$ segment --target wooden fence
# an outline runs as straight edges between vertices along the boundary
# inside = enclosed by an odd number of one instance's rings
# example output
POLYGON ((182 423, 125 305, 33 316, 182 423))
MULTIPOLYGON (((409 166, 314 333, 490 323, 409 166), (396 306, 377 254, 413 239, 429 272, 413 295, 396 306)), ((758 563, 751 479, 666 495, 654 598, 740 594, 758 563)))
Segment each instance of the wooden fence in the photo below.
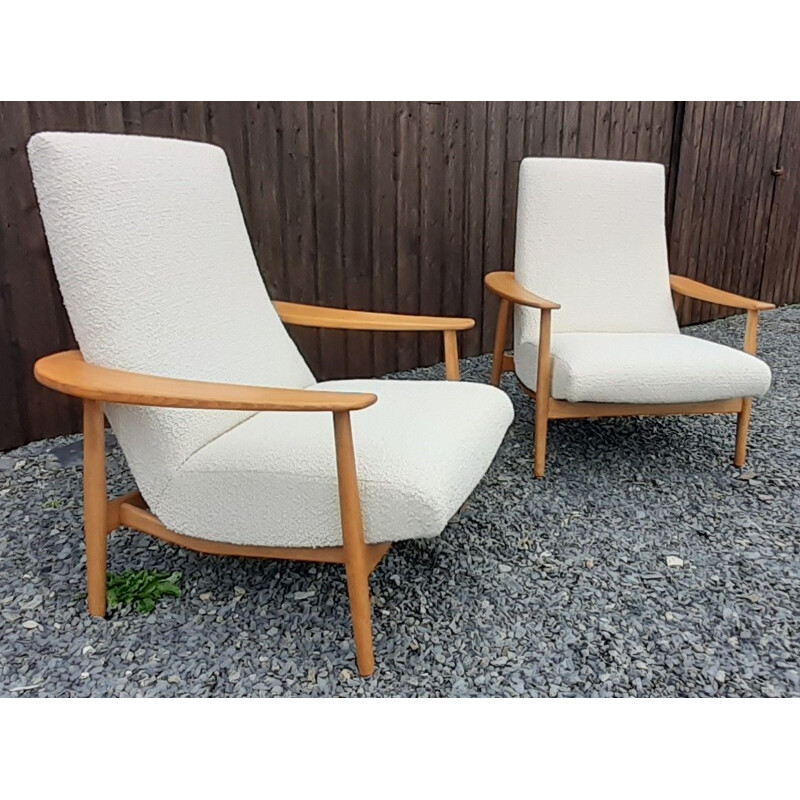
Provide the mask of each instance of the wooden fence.
MULTIPOLYGON (((797 103, 565 102, 448 102, 310 103, 136 102, 56 103, 0 103, 0 449, 79 429, 77 405, 36 385, 31 367, 38 356, 75 345, 52 271, 33 191, 24 145, 33 131, 49 129, 139 133, 212 141, 227 150, 259 265, 273 298, 355 308, 472 316, 479 324, 461 340, 463 355, 489 351, 497 303, 484 295, 482 274, 512 265, 518 164, 527 155, 594 157, 659 161, 668 171, 667 226, 673 271, 781 304, 800 300, 800 238, 796 221, 800 208, 800 108, 797 103)), ((439 336, 292 331, 316 374, 322 378, 381 374, 442 360, 439 336)), ((728 312, 689 300, 679 309, 682 322, 698 322, 728 312)))

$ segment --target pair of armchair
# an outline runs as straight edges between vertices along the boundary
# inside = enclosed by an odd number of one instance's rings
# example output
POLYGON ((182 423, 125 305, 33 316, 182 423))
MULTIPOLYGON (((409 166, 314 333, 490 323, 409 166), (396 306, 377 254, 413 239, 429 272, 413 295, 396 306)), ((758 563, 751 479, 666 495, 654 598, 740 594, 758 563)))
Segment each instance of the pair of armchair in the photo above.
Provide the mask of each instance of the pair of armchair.
MULTIPOLYGON (((657 371, 684 350, 668 300, 663 243, 663 210, 658 225, 652 197, 635 247, 615 253, 612 239, 640 205, 635 196, 644 169, 651 189, 664 179, 658 166, 526 159, 522 169, 516 272, 488 275, 486 284, 501 297, 492 384, 460 383, 456 332, 472 328, 473 320, 348 311, 271 301, 260 278, 224 152, 208 144, 143 137, 96 134, 40 133, 31 138, 28 149, 37 196, 60 288, 80 349, 38 360, 34 371, 41 384, 83 400, 85 523, 89 612, 106 615, 106 538, 122 525, 204 553, 340 563, 345 565, 359 672, 368 676, 374 669, 368 577, 395 540, 438 536, 487 471, 514 416, 511 401, 496 385, 512 359, 503 352, 510 304, 518 306, 514 365, 523 386, 536 393, 536 475, 543 474, 548 419, 616 413, 736 412, 745 437, 751 397, 766 389, 760 361, 760 383, 735 376, 748 371, 723 348, 707 353, 709 363, 727 356, 724 397, 706 397, 719 379, 702 374, 706 394, 695 396, 690 371, 705 357, 699 350, 680 362, 681 389, 657 371), (346 380, 317 382, 284 325, 360 330, 440 332, 444 339, 447 381, 346 380), (103 416, 110 420, 139 489, 121 498, 107 498, 103 416), (591 274, 593 261, 619 271, 615 297, 602 299, 591 274), (572 191, 600 216, 594 231, 575 213, 559 228, 556 218, 572 211, 572 191), (653 379, 637 386, 636 399, 624 399, 626 372, 649 362, 653 379), (540 290, 562 299, 561 317, 549 318, 559 307, 523 287, 537 285, 540 263, 548 276, 540 290), (596 353, 607 352, 606 362, 580 361, 581 340, 595 336, 596 353), (628 302, 637 312, 620 330, 608 330, 628 302), (641 350, 633 325, 644 325, 652 344, 641 350), (566 292, 575 269, 584 271, 577 294, 566 292), (667 296, 640 307, 643 297, 663 288, 667 296), (608 210, 606 200, 624 195, 625 206, 608 210), (571 171, 571 182, 558 183, 561 167, 571 171), (653 273, 651 284, 635 286, 643 273, 653 273), (555 239, 564 245, 543 259, 555 239), (593 375, 578 368, 584 362, 596 368, 593 375), (640 361, 624 366, 630 352, 640 361), (593 328, 580 322, 584 310, 593 328), (559 210, 548 217, 549 201, 559 210)), ((748 345, 755 350, 755 328, 749 322, 748 345)))

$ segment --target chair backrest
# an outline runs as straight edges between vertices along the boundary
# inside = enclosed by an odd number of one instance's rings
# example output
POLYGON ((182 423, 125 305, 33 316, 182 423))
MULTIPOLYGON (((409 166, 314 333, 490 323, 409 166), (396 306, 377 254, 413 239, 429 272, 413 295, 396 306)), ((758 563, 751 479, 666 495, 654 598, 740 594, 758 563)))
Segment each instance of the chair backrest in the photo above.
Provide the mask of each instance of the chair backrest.
MULTIPOLYGON (((670 291, 665 224, 665 181, 663 165, 651 163, 559 158, 525 158, 520 164, 514 277, 527 289, 562 305, 552 316, 552 332, 678 332, 677 322, 670 291)), ((519 308, 514 322, 517 333, 527 339, 538 339, 538 312, 519 308)))
MULTIPOLYGON (((33 179, 57 278, 76 338, 86 360, 102 366, 179 378, 295 388, 311 385, 315 379, 277 316, 258 270, 225 153, 220 148, 204 143, 125 135, 47 132, 34 135, 27 144, 33 179)), ((148 409, 109 405, 106 411, 144 497, 158 495, 173 472, 197 449, 252 415, 244 412, 148 409)))

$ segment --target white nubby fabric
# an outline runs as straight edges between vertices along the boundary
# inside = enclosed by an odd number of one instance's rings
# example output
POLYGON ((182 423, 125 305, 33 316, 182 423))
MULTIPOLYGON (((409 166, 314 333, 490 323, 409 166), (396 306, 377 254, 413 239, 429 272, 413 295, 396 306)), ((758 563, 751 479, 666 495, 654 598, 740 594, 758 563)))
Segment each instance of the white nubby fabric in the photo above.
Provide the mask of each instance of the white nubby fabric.
MULTIPOLYGON (((508 396, 491 386, 462 383, 370 380, 317 383, 274 309, 257 267, 226 156, 220 148, 203 143, 124 135, 47 132, 31 137, 28 150, 35 187, 55 270, 74 333, 85 359, 100 366, 177 378, 263 386, 375 392, 379 400, 373 407, 351 413, 366 540, 377 542, 438 535, 487 470, 514 415, 508 396)), ((233 543, 288 547, 329 546, 342 544, 331 413, 198 411, 106 405, 107 414, 145 501, 166 526, 186 535, 233 543)))
MULTIPOLYGON (((742 351, 681 334, 672 302, 665 230, 665 173, 661 164, 584 159, 525 158, 520 165, 515 260, 515 279, 528 290, 562 305, 551 313, 552 397, 573 402, 626 403, 685 403, 762 396, 770 388, 771 371, 763 361, 742 351)), ((536 390, 539 311, 516 305, 514 325, 515 372, 525 386, 536 390)))

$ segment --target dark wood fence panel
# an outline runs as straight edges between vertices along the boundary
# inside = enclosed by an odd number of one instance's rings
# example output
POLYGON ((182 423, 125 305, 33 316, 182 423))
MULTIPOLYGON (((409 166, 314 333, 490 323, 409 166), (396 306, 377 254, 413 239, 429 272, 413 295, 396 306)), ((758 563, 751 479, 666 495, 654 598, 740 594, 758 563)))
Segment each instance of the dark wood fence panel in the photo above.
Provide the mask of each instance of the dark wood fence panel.
POLYGON ((753 288, 761 298, 779 304, 800 302, 800 222, 797 217, 800 206, 800 103, 786 103, 779 154, 775 165, 772 207, 769 219, 769 229, 764 267, 760 284, 753 288))
MULTIPOLYGON (((688 103, 682 128, 674 209, 670 241, 671 266, 674 271, 737 293, 760 296, 776 179, 772 171, 777 163, 787 103, 718 102, 714 103, 688 103)), ((727 314, 730 310, 692 300, 683 300, 678 308, 682 323, 703 321, 727 314)))
MULTIPOLYGON (((26 140, 38 129, 82 130, 168 136, 213 142, 226 149, 263 279, 275 299, 390 311, 456 314, 474 317, 478 325, 460 339, 463 355, 490 350, 497 303, 483 292, 484 273, 513 266, 518 167, 525 156, 569 156, 659 161, 668 172, 667 222, 674 271, 778 302, 800 301, 800 235, 794 220, 800 205, 800 111, 794 103, 565 102, 399 102, 363 103, 307 102, 142 102, 0 103, 0 449, 79 428, 77 404, 39 387, 31 376, 36 357, 75 344, 51 268, 25 154, 26 140), (771 174, 779 165, 785 169, 782 178, 771 174)), ((295 329, 292 333, 319 378, 376 375, 442 360, 441 341, 435 334, 371 334, 295 329)), ((688 302, 680 308, 682 322, 694 322, 729 312, 688 302)))

